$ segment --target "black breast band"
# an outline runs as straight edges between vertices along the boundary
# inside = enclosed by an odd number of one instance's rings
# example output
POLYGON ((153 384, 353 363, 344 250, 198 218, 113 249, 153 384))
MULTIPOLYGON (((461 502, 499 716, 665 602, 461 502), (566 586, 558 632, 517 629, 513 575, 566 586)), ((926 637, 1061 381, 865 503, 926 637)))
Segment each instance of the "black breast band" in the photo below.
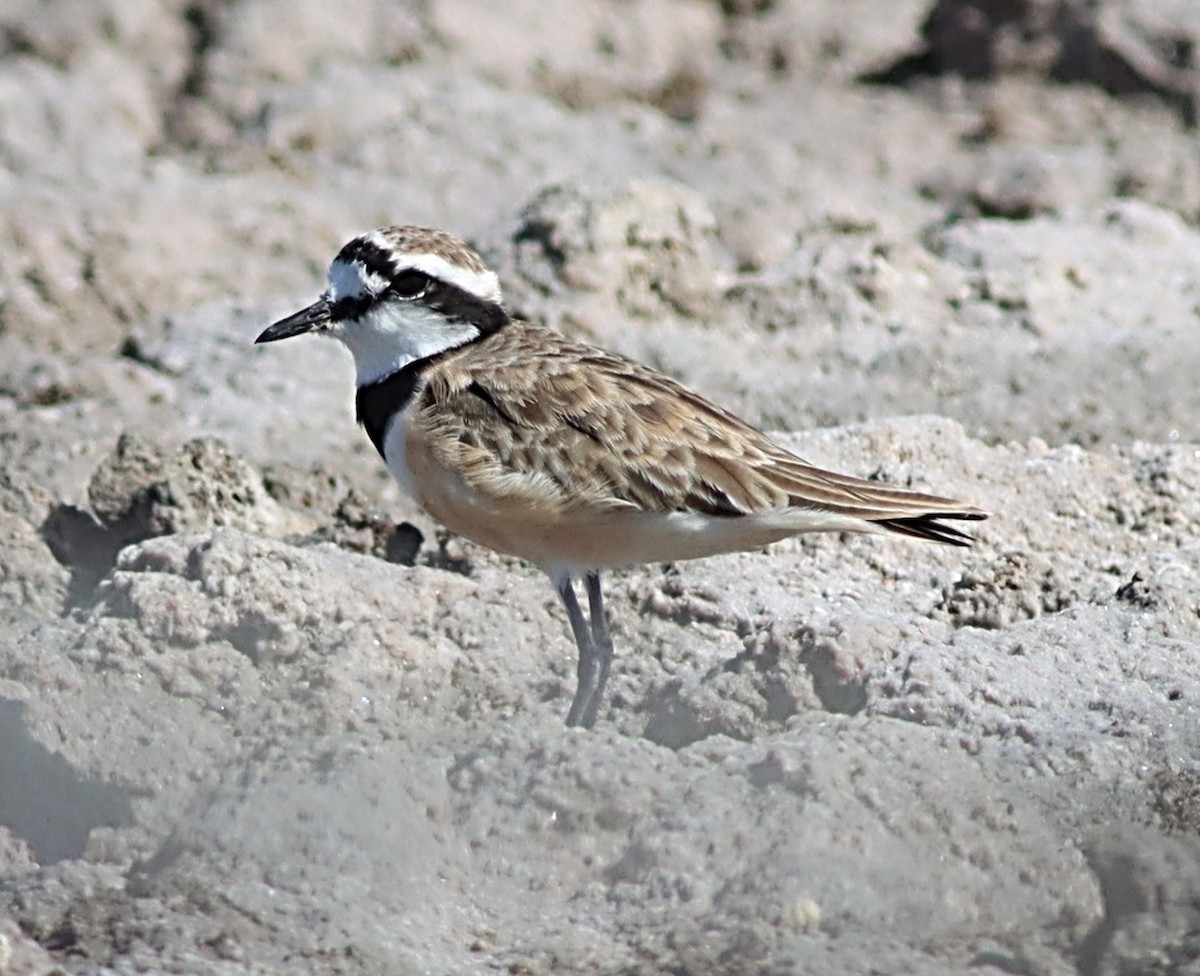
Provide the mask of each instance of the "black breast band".
POLYGON ((406 365, 396 372, 382 379, 358 388, 356 399, 356 415, 358 423, 363 426, 379 454, 384 458, 384 439, 393 420, 411 400, 416 391, 423 367, 428 364, 428 359, 406 365))

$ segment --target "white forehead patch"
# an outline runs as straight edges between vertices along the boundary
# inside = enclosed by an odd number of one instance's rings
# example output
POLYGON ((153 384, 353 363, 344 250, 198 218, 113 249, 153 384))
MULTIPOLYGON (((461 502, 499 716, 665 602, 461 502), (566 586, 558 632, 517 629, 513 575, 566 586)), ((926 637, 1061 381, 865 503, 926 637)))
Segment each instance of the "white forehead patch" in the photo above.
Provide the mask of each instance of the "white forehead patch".
POLYGON ((332 302, 346 297, 351 299, 377 296, 385 290, 389 283, 385 278, 368 270, 357 261, 347 262, 340 259, 334 259, 328 274, 329 297, 332 302))
POLYGON ((394 244, 381 232, 375 231, 362 236, 361 240, 375 246, 391 267, 391 275, 386 277, 364 265, 361 261, 335 258, 328 273, 329 297, 332 301, 344 298, 371 298, 381 296, 390 284, 390 278, 406 270, 415 270, 456 287, 484 301, 501 304, 502 296, 498 276, 488 269, 477 271, 431 251, 410 251, 397 250, 394 244))
POLYGON ((457 287, 483 300, 497 304, 501 303, 501 292, 498 276, 490 270, 477 272, 450 262, 439 255, 431 253, 398 255, 397 260, 398 270, 413 269, 457 287))
POLYGON ((398 251, 394 242, 378 229, 363 235, 363 239, 378 247, 381 251, 391 254, 397 272, 408 268, 419 271, 460 288, 483 300, 499 304, 502 299, 498 277, 494 272, 487 270, 477 272, 460 264, 454 263, 433 252, 398 251))

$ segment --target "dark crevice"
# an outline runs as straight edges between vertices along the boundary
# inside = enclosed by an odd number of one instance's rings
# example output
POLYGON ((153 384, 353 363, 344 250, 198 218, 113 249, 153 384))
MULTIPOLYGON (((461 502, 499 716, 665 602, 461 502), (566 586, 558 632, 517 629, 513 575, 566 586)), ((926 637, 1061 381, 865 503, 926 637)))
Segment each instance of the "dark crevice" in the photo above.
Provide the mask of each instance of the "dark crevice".
POLYGON ((194 141, 188 132, 185 120, 191 102, 204 96, 208 87, 208 56, 217 45, 220 35, 221 23, 225 14, 224 5, 220 0, 195 0, 183 10, 183 19, 190 32, 190 46, 188 66, 173 97, 169 99, 164 112, 164 127, 169 145, 188 146, 194 141))
POLYGON ((811 646, 802 653, 800 659, 810 674, 813 690, 825 710, 836 714, 855 715, 863 711, 869 702, 865 683, 860 677, 847 678, 838 668, 831 652, 818 646, 811 646))
POLYGON ((208 52, 216 46, 218 35, 218 21, 220 17, 220 4, 207 0, 197 0, 184 10, 184 20, 192 33, 191 58, 190 66, 181 84, 179 95, 194 97, 202 95, 205 89, 207 62, 206 57, 208 52))
POLYGON ((557 273, 565 266, 567 259, 566 252, 555 243, 556 224, 550 220, 529 216, 524 221, 513 236, 512 240, 516 244, 529 242, 537 244, 543 254, 557 273))
POLYGON ((82 856, 91 830, 97 827, 122 827, 131 825, 134 819, 130 800, 125 791, 111 785, 84 777, 64 758, 48 749, 29 734, 24 721, 25 704, 0 697, 0 822, 16 837, 25 842, 38 862, 43 865, 82 856))
POLYGON ((1168 106, 1189 129, 1197 125, 1197 98, 1189 79, 1194 68, 1195 46, 1186 35, 1167 33, 1146 37, 1131 26, 1124 35, 1111 35, 1098 28, 1088 4, 1063 4, 1048 25, 1040 22, 1037 6, 999 2, 945 0, 934 5, 921 27, 921 45, 874 69, 860 74, 856 80, 867 85, 908 86, 927 78, 956 77, 983 83, 1004 75, 1038 72, 1052 83, 1093 85, 1114 97, 1150 95, 1168 106))
POLYGON ((97 585, 112 568, 120 550, 130 539, 105 527, 89 512, 70 504, 61 504, 52 510, 40 527, 40 535, 58 562, 71 572, 68 590, 68 607, 88 606, 93 601, 97 585))

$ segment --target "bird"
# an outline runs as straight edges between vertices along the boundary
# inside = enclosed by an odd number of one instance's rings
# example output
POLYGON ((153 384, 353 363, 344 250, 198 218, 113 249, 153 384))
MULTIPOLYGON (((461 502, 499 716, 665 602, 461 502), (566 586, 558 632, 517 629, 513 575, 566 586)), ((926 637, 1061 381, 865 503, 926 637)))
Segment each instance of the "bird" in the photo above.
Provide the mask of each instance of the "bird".
POLYGON ((761 547, 796 534, 815 531, 893 533, 955 546, 968 546, 973 538, 947 522, 986 519, 987 513, 971 504, 821 469, 787 450, 750 424, 661 372, 508 313, 498 278, 473 248, 443 229, 397 224, 349 239, 330 264, 325 289, 314 303, 268 326, 254 341, 265 344, 312 332, 339 340, 350 351, 356 368, 356 417, 400 487, 440 524, 476 543, 521 558, 547 573, 565 610, 577 649, 576 686, 566 725, 593 727, 615 653, 601 586, 602 572, 649 562, 671 562, 761 547), (589 604, 585 616, 575 589, 581 579, 589 604))

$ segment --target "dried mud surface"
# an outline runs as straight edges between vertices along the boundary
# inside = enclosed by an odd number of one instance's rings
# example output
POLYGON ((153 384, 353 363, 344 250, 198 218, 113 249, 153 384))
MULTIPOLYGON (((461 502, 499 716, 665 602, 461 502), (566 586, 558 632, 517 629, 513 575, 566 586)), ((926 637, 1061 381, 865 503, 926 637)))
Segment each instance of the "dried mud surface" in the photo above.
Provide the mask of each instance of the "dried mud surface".
POLYGON ((1119 974, 1196 972, 1200 957, 1200 165, 1196 134, 1200 13, 1192 2, 595 0, 575 4, 278 0, 13 0, 0 20, 0 974, 231 973, 1119 974), (796 539, 758 553, 631 569, 606 581, 619 657, 596 731, 564 729, 574 652, 552 590, 535 570, 449 535, 402 498, 353 420, 350 362, 318 340, 254 348, 258 330, 317 295, 328 259, 348 236, 386 222, 430 222, 470 238, 498 271, 512 310, 668 370, 826 466, 972 499, 993 513, 968 552, 875 537, 796 539))

